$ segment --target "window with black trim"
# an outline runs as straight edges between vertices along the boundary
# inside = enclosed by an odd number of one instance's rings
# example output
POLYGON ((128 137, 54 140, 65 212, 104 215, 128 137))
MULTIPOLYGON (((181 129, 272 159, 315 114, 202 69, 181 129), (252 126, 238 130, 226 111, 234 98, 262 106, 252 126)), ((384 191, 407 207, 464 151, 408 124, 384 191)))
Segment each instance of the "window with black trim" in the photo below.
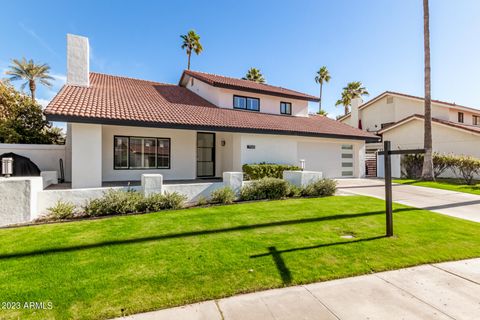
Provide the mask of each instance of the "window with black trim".
POLYGON ((247 97, 234 95, 233 100, 233 108, 236 109, 241 109, 253 111, 259 111, 260 109, 260 99, 251 97, 247 97))
POLYGON ((472 124, 475 125, 480 125, 480 116, 474 115, 472 115, 472 124))
POLYGON ((288 102, 280 102, 280 113, 282 114, 291 115, 292 113, 292 104, 288 102))
POLYGON ((114 136, 114 169, 118 170, 125 169, 170 169, 170 138, 131 137, 123 136, 114 136))
POLYGON ((464 121, 464 113, 462 112, 458 112, 458 121, 459 123, 463 123, 464 121))

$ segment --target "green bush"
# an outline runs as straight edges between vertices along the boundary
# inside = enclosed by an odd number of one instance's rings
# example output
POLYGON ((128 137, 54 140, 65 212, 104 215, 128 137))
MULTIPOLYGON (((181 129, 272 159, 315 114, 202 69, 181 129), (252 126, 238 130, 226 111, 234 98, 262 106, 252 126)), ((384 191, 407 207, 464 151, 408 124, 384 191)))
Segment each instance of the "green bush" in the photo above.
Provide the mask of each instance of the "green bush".
POLYGON ((244 173, 247 180, 256 180, 261 179, 266 177, 283 179, 283 171, 297 170, 301 170, 301 168, 297 166, 289 165, 273 164, 261 163, 259 164, 245 164, 241 167, 244 173))
POLYGON ((204 206, 208 204, 208 200, 207 198, 203 196, 199 196, 196 203, 197 206, 204 206))
POLYGON ((466 184, 470 185, 474 183, 474 178, 475 174, 480 174, 480 160, 469 156, 456 156, 454 162, 454 170, 458 170, 463 178, 466 184))
POLYGON ((299 187, 290 183, 288 183, 287 195, 285 196, 290 197, 301 197, 302 195, 302 188, 299 187))
MULTIPOLYGON (((402 168, 402 176, 407 178, 416 179, 420 178, 422 173, 423 164, 424 158, 424 154, 409 154, 402 156, 401 160, 402 168)), ((433 161, 434 177, 437 178, 444 172, 448 169, 455 169, 458 157, 453 155, 445 154, 434 153, 432 157, 433 161)))
POLYGON ((333 180, 329 179, 323 179, 319 180, 309 184, 302 189, 302 195, 305 196, 316 197, 320 197, 331 196, 335 194, 336 190, 337 182, 333 180))
POLYGON ((229 204, 233 203, 236 198, 234 191, 229 187, 223 187, 213 191, 211 195, 210 202, 215 203, 229 204))
POLYGON ((54 220, 73 218, 75 212, 76 206, 73 204, 69 202, 64 202, 60 200, 56 202, 54 206, 47 209, 49 214, 48 213, 48 217, 54 220))
POLYGON ((139 212, 145 212, 145 203, 143 195, 134 191, 109 190, 100 198, 89 200, 84 208, 86 214, 90 216, 99 216, 117 214, 123 214, 139 212))
POLYGON ((284 198, 287 196, 289 189, 289 185, 286 181, 282 179, 272 178, 261 178, 263 179, 253 181, 241 189, 240 198, 246 201, 252 200, 271 199, 279 199, 284 198))
POLYGON ((154 212, 163 210, 174 209, 179 209, 183 208, 187 197, 183 195, 176 192, 171 193, 159 194, 153 194, 145 198, 144 201, 146 203, 145 208, 145 212, 154 212))

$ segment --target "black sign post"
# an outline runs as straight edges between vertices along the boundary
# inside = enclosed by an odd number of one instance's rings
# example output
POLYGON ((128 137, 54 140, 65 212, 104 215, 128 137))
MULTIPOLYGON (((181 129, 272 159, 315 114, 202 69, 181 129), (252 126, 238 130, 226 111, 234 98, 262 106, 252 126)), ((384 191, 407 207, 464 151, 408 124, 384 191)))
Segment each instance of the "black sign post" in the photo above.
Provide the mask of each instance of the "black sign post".
POLYGON ((386 237, 393 237, 393 209, 392 204, 393 200, 392 193, 392 176, 391 155, 416 154, 425 153, 424 149, 398 150, 391 151, 391 145, 390 141, 384 141, 384 150, 377 153, 380 155, 384 155, 384 167, 385 189, 386 211, 386 237))
POLYGON ((384 141, 384 165, 385 187, 386 213, 386 236, 389 237, 393 236, 393 218, 392 195, 392 185, 391 162, 391 145, 390 141, 384 141))

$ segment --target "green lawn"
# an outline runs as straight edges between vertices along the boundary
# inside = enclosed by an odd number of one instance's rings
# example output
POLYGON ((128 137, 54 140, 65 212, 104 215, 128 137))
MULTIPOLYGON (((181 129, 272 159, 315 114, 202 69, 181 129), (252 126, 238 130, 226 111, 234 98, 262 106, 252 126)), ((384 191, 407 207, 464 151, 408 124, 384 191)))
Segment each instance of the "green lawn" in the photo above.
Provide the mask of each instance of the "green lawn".
POLYGON ((350 276, 432 262, 476 257, 480 257, 480 224, 395 204, 395 238, 384 238, 385 226, 384 201, 360 196, 339 196, 319 199, 299 199, 251 203, 107 218, 102 219, 0 230, 0 301, 39 302, 52 302, 53 310, 21 311, 0 310, 0 318, 45 319, 52 318, 95 319, 120 316, 122 312, 134 313, 179 305, 251 291, 350 276), (354 234, 354 239, 341 238, 347 234, 354 234))
POLYGON ((434 188, 454 191, 475 194, 480 195, 480 182, 477 181, 477 184, 473 185, 467 185, 463 180, 459 179, 449 179, 439 178, 434 182, 414 180, 412 179, 402 179, 394 180, 393 182, 404 184, 434 188))

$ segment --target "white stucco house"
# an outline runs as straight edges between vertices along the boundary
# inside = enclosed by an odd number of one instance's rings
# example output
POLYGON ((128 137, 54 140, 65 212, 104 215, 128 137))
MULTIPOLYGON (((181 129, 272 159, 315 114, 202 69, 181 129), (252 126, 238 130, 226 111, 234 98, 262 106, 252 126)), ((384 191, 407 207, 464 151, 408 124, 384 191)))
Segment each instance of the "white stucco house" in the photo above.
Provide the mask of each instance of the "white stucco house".
MULTIPOLYGON (((391 141, 392 149, 414 149, 423 148, 424 130, 424 102, 423 98, 400 93, 387 91, 365 103, 358 99, 353 100, 350 113, 338 119, 341 122, 362 130, 380 135, 382 139, 391 141)), ((473 156, 480 159, 480 109, 473 108, 442 101, 432 100, 432 136, 434 152, 473 156)), ((366 143, 366 158, 371 160, 376 151, 383 148, 382 143, 366 143)))
POLYGON ((365 142, 377 141, 378 137, 373 134, 322 116, 308 114, 308 101, 318 101, 317 97, 281 87, 201 72, 184 70, 177 85, 90 72, 89 67, 88 38, 68 34, 67 39, 67 83, 45 109, 46 120, 67 122, 66 175, 73 188, 88 188, 99 187, 106 182, 119 181, 138 181, 144 173, 161 173, 165 180, 193 180, 203 178, 220 178, 225 171, 241 171, 242 164, 263 162, 298 165, 303 159, 307 170, 321 171, 327 177, 360 177, 364 175, 365 166, 364 162, 365 142))

